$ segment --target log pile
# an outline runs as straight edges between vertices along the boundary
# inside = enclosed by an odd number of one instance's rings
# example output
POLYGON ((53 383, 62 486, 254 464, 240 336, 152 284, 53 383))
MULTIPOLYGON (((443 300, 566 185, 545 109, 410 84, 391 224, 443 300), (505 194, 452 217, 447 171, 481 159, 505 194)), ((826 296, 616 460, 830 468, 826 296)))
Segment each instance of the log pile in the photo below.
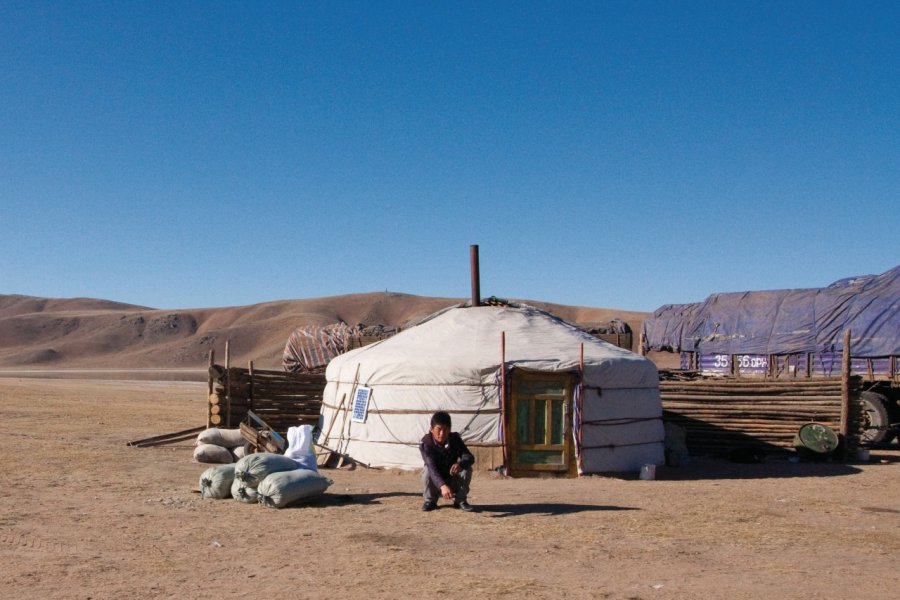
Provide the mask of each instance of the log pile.
POLYGON ((312 374, 290 373, 282 371, 254 369, 251 362, 249 368, 225 367, 214 363, 209 366, 208 427, 236 428, 246 417, 251 410, 281 435, 286 435, 288 427, 306 424, 317 425, 325 383, 324 374, 312 374))
POLYGON ((722 455, 747 446, 763 447, 769 452, 787 451, 792 448, 797 431, 806 423, 815 422, 831 428, 836 432, 846 432, 845 449, 853 451, 859 443, 862 409, 859 398, 862 379, 855 376, 847 380, 840 377, 788 381, 714 378, 661 378, 660 390, 665 420, 675 423, 686 430, 689 452, 699 455, 722 455))

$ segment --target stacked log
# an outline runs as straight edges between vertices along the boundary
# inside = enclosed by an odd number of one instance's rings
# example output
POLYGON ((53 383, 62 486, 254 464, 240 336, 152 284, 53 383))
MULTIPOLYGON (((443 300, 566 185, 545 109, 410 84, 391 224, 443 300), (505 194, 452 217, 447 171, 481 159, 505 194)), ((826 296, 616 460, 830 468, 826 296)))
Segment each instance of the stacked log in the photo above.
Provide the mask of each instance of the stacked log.
MULTIPOLYGON (((689 452, 696 454, 727 454, 741 447, 754 446, 764 447, 768 451, 786 451, 792 448, 797 431, 805 424, 815 422, 841 432, 842 402, 842 377, 784 381, 779 380, 707 378, 660 380, 660 390, 665 419, 686 429, 689 452)), ((849 377, 849 425, 844 447, 851 451, 858 445, 862 411, 859 397, 861 382, 860 377, 849 377)))
POLYGON ((325 383, 324 374, 305 374, 280 371, 252 369, 252 362, 249 369, 216 365, 209 366, 210 390, 208 408, 208 426, 238 427, 250 409, 281 435, 286 435, 288 427, 306 424, 317 425, 325 383))

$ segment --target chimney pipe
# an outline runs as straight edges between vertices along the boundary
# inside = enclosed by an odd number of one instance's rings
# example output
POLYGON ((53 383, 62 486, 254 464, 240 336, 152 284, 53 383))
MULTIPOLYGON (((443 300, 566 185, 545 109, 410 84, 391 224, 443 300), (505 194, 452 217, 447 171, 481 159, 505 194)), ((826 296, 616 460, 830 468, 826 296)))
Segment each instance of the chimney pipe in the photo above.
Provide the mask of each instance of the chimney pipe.
POLYGON ((480 306, 481 302, 479 265, 479 258, 478 245, 470 245, 471 283, 471 306, 475 307, 480 306))

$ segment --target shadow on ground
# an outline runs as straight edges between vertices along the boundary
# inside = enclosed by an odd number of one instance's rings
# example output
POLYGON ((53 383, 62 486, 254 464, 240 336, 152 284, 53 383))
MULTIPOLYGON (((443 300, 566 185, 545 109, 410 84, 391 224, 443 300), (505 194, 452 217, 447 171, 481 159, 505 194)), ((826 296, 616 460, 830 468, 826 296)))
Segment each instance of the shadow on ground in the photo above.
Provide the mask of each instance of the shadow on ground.
POLYGON ((586 512, 603 511, 628 511, 640 509, 629 507, 557 503, 525 503, 523 504, 487 504, 474 506, 475 512, 484 513, 491 513, 491 517, 504 517, 530 515, 556 516, 586 512))
POLYGON ((325 493, 319 496, 301 501, 295 504, 291 504, 288 508, 298 508, 318 506, 329 506, 349 504, 362 505, 367 505, 380 504, 380 500, 384 498, 397 497, 421 497, 421 493, 409 492, 398 492, 373 493, 341 494, 325 493))
POLYGON ((758 463, 737 463, 726 460, 701 457, 692 460, 689 465, 678 467, 669 467, 661 466, 656 468, 656 480, 665 480, 754 479, 787 478, 809 477, 833 477, 854 475, 862 472, 858 466, 839 462, 792 462, 788 460, 764 460, 758 463))

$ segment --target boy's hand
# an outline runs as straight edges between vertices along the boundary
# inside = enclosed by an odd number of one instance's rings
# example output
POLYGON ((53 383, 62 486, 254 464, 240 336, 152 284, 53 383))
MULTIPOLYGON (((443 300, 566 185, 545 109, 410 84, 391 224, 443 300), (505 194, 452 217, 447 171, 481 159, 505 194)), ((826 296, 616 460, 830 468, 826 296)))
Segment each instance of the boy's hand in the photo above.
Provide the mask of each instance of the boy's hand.
POLYGON ((453 494, 451 488, 447 485, 442 485, 440 489, 443 498, 448 500, 452 498, 453 494))
POLYGON ((450 475, 452 476, 456 476, 454 475, 458 474, 461 469, 459 463, 455 463, 451 466, 450 471, 450 475))

